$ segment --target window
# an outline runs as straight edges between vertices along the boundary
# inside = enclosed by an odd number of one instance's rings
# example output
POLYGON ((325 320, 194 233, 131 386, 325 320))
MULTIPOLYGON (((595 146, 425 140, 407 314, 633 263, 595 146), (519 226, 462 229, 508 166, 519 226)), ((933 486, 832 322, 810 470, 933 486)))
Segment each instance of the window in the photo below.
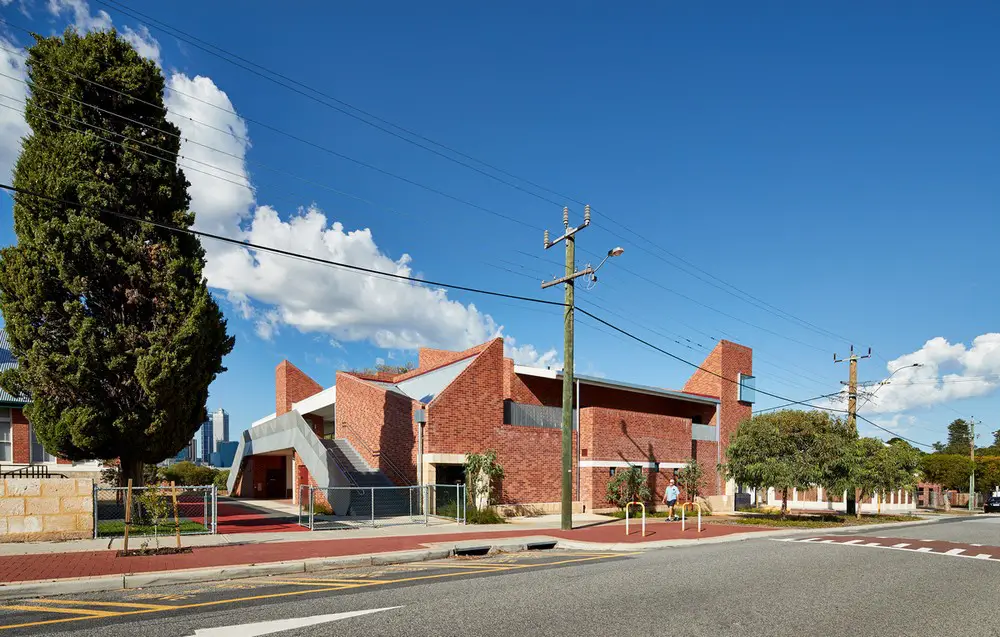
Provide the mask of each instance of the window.
POLYGON ((751 403, 751 404, 755 402, 755 378, 756 377, 740 373, 738 378, 739 384, 739 395, 738 399, 740 402, 751 403))
POLYGON ((52 463, 56 462, 56 458, 45 451, 42 445, 36 438, 34 428, 31 426, 31 463, 52 463))
POLYGON ((12 462, 11 418, 11 414, 10 409, 0 409, 0 462, 12 462))

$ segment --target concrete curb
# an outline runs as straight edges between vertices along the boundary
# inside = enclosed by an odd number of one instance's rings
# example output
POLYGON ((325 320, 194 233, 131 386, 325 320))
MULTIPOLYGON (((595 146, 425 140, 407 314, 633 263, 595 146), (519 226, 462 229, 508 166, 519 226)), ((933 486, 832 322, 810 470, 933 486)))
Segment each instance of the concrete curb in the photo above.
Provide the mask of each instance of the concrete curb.
POLYGON ((450 543, 423 549, 370 554, 319 558, 259 564, 231 565, 220 567, 163 571, 95 577, 19 582, 0 585, 0 600, 8 600, 47 596, 102 592, 191 583, 313 572, 371 566, 379 566, 420 562, 447 558, 469 545, 488 548, 489 552, 508 552, 527 549, 523 538, 513 538, 507 542, 501 538, 495 541, 450 543))

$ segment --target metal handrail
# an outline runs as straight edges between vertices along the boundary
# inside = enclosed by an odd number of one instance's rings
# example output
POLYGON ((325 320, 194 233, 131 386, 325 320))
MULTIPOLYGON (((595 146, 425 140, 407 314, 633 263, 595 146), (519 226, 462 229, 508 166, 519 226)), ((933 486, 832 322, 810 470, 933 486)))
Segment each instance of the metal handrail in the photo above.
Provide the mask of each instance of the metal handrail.
POLYGON ((38 465, 30 464, 28 465, 0 473, 0 477, 14 477, 37 478, 52 478, 50 477, 66 478, 66 474, 50 472, 47 466, 43 465, 38 465))
MULTIPOLYGON (((369 445, 359 434, 356 437, 371 455, 385 461, 387 465, 404 484, 404 486, 413 486, 413 484, 403 472, 397 467, 395 465, 388 456, 383 456, 380 450, 376 450, 369 445)), ((342 428, 347 430, 347 425, 343 425, 342 428)))

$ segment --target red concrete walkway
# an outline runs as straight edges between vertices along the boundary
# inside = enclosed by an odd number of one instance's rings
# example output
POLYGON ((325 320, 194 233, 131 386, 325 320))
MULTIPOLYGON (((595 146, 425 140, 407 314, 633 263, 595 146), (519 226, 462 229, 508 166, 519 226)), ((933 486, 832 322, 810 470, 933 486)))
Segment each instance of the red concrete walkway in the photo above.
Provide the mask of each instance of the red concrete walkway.
POLYGON ((115 550, 24 555, 0 557, 0 582, 6 583, 23 581, 86 577, 208 567, 214 567, 377 553, 421 548, 431 543, 534 536, 548 536, 590 542, 644 542, 677 539, 692 539, 766 530, 759 527, 710 525, 700 534, 690 529, 682 534, 679 523, 657 522, 648 523, 646 538, 640 537, 638 524, 627 538, 624 533, 624 525, 618 522, 586 527, 565 532, 557 529, 516 529, 488 532, 477 532, 368 538, 356 538, 200 547, 194 548, 192 553, 142 557, 117 558, 115 550))

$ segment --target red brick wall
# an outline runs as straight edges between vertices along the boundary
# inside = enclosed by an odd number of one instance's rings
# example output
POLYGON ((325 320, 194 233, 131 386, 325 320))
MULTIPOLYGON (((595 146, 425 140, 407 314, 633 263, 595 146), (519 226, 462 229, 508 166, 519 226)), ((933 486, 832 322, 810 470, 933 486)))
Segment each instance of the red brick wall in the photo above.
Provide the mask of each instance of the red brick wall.
MULTIPOLYGON (((561 473, 561 430, 519 426, 501 425, 495 429, 495 447, 498 453, 498 459, 506 473, 501 485, 501 502, 507 504, 539 503, 560 501, 562 492, 561 473)), ((580 497, 576 492, 576 444, 574 439, 573 450, 574 500, 580 497)))
MULTIPOLYGON (((417 373, 421 373, 429 369, 438 367, 452 363, 467 357, 481 352, 492 344, 497 338, 487 342, 468 349, 463 351, 455 351, 426 348, 419 348, 418 353, 418 366, 417 373)), ((397 377, 398 381, 415 374, 411 372, 397 377)))
POLYGON ((628 410, 589 407, 581 409, 581 434, 584 448, 588 448, 588 460, 623 460, 631 462, 682 462, 691 457, 691 420, 683 418, 628 410))
POLYGON ((30 463, 30 425, 22 409, 16 408, 11 408, 11 415, 12 459, 14 463, 25 464, 30 463))
POLYGON ((431 401, 428 407, 428 423, 425 429, 425 452, 430 453, 460 453, 479 452, 496 446, 496 432, 503 423, 503 339, 494 339, 460 375, 431 401))
POLYGON ((720 440, 722 447, 722 460, 725 461, 725 452, 730 436, 736 429, 741 421, 751 416, 752 405, 738 401, 738 373, 752 375, 752 349, 729 341, 724 340, 719 342, 700 366, 722 376, 723 378, 702 370, 696 370, 684 387, 684 391, 719 396, 722 402, 719 407, 720 425, 720 440))
POLYGON ((288 361, 284 360, 276 367, 276 415, 281 415, 290 411, 292 404, 322 391, 324 388, 288 361))
POLYGON ((338 437, 347 439, 358 452, 372 467, 380 469, 396 484, 412 483, 416 481, 417 424, 413 421, 413 411, 416 407, 415 401, 344 373, 337 373, 337 389, 336 430, 338 437))

